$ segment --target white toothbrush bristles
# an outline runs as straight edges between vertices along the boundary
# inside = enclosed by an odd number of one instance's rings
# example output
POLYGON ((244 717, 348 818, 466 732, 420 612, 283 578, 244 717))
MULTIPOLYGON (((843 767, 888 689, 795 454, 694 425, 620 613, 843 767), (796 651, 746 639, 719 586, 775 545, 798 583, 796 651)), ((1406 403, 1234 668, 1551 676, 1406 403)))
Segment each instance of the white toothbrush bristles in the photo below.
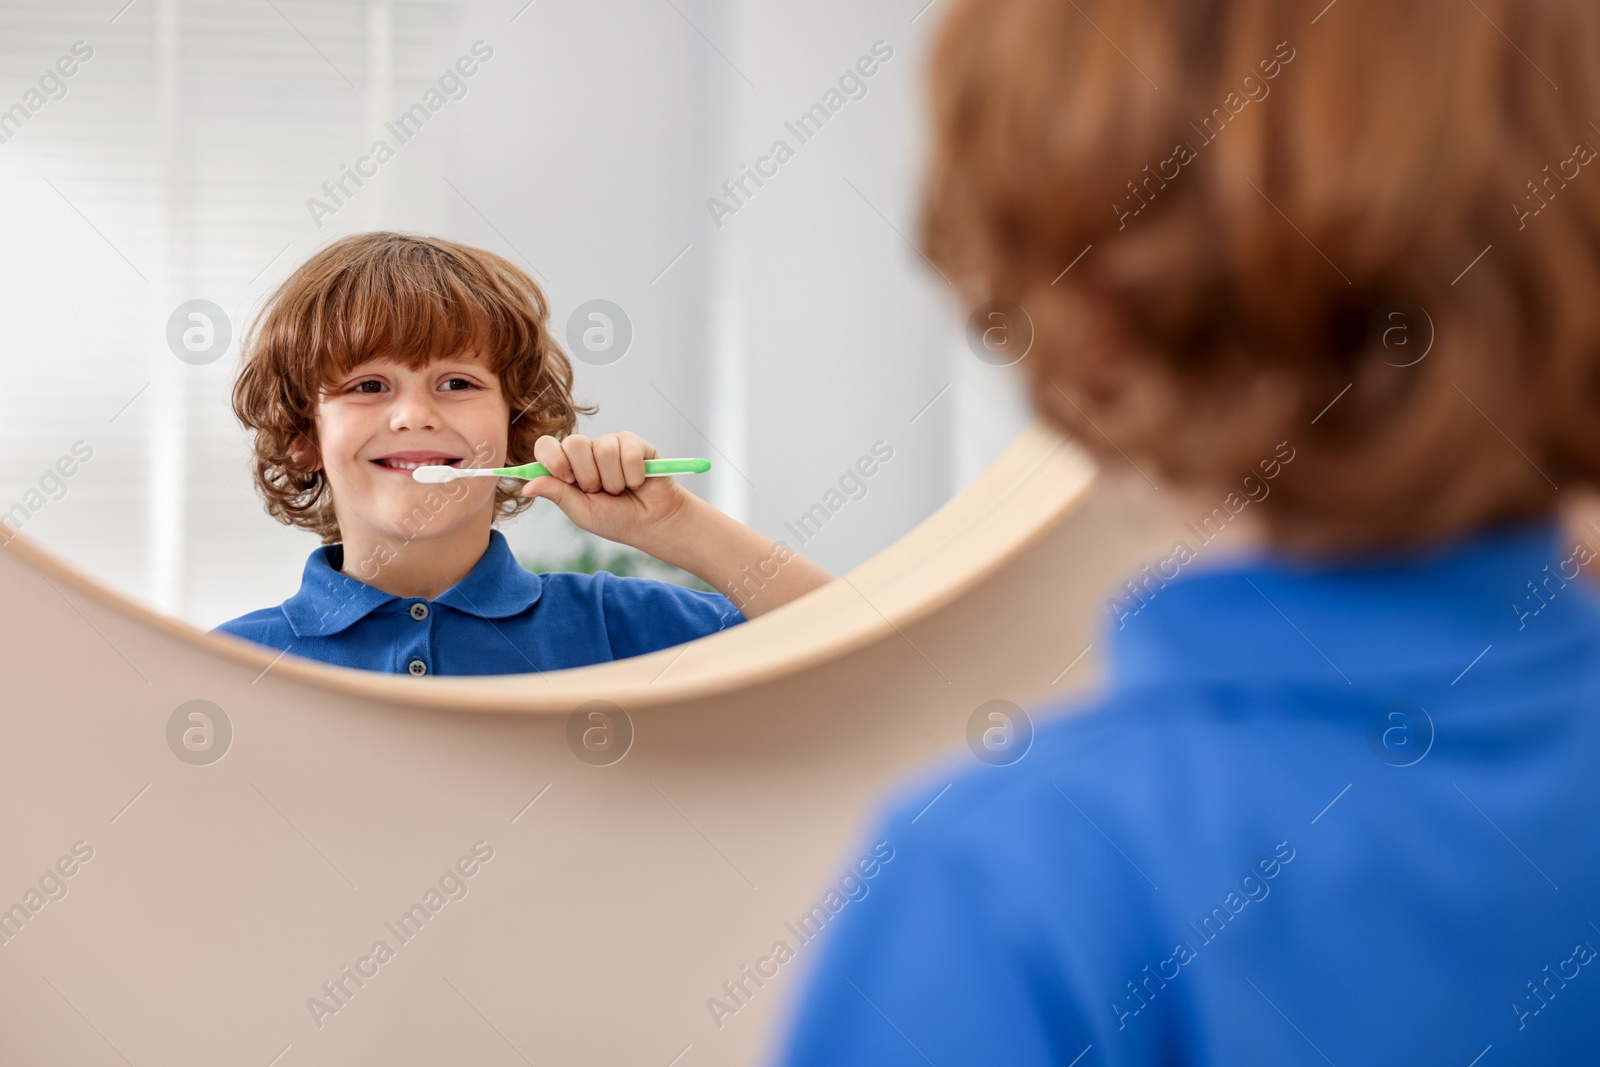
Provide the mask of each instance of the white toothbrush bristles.
POLYGON ((415 481, 425 483, 445 483, 453 481, 460 477, 469 476, 477 472, 440 465, 418 467, 411 472, 415 481))

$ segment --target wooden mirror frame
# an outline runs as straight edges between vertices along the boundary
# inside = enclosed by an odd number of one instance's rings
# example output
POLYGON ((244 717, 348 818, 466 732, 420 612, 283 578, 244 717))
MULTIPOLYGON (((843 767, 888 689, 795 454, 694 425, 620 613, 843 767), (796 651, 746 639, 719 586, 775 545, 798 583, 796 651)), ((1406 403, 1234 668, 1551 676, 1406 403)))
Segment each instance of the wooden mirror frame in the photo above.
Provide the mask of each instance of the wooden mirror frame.
POLYGON ((772 612, 714 635, 647 655, 578 668, 531 674, 416 678, 335 667, 204 630, 135 602, 18 534, 5 543, 28 567, 124 616, 212 654, 322 688, 391 704, 441 710, 510 713, 568 713, 587 700, 601 698, 638 709, 724 695, 795 674, 882 641, 957 599, 1022 552, 1085 499, 1094 481, 1094 468, 1085 455, 1038 418, 976 480, 891 546, 826 586, 772 612))

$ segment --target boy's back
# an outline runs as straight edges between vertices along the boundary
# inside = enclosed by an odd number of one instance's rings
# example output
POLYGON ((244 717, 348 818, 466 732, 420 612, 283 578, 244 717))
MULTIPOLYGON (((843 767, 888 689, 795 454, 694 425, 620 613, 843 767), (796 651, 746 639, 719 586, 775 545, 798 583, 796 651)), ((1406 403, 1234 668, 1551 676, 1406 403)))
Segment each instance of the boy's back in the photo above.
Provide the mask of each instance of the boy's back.
POLYGON ((799 1018, 790 1064, 1288 1064, 1551 1063, 1600 1036, 1600 803, 1600 600, 1583 579, 1562 581, 1592 554, 1558 542, 1553 522, 1480 537, 1443 556, 1395 566, 1299 575, 1271 560, 1185 577, 1161 589, 1111 642, 1112 690, 1086 714, 1047 726, 1015 765, 930 776, 879 829, 896 857, 828 931, 822 965, 799 1018))
POLYGON ((1031 342, 1018 362, 1034 409, 1102 460, 1106 472, 1157 488, 1204 543, 1243 523, 1276 554, 1202 575, 1191 548, 1154 562, 1125 585, 1145 603, 1116 613, 1096 649, 1111 659, 1113 689, 1086 717, 1053 725, 1015 765, 932 779, 880 832, 900 856, 829 928, 834 942, 799 1019, 791 1064, 1457 1064, 1600 1062, 1600 775, 1600 608, 1580 572, 1592 555, 1554 534, 1600 480, 1600 180, 1594 177, 1600 8, 1590 0, 1073 0, 947 0, 930 62, 931 134, 918 246, 968 302, 970 325, 1031 342), (1348 561, 1319 575, 1289 558, 1348 561))

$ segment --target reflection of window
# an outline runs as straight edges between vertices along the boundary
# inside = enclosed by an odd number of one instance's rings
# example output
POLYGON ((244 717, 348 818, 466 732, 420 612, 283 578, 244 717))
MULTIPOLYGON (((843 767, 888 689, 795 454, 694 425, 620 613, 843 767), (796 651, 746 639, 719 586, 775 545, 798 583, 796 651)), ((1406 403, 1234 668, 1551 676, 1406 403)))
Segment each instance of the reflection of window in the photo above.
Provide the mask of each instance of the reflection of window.
POLYGON ((108 582, 205 625, 282 599, 295 588, 304 556, 317 542, 265 520, 253 494, 244 446, 227 402, 241 332, 259 299, 311 251, 338 233, 387 225, 421 230, 442 229, 449 192, 435 172, 450 133, 430 130, 318 228, 306 203, 361 155, 409 91, 433 81, 455 55, 454 3, 393 0, 243 4, 221 0, 138 0, 117 14, 121 1, 11 0, 0 11, 7 72, 0 86, 0 192, 7 205, 6 247, 0 261, 0 314, 6 341, 0 396, 0 513, 13 508, 11 523, 108 582), (179 304, 210 299, 230 317, 235 341, 223 357, 202 367, 181 363, 166 346, 166 319, 179 304), (40 481, 64 455, 72 459, 73 475, 40 481), (45 72, 69 67, 74 73, 33 93, 45 72))

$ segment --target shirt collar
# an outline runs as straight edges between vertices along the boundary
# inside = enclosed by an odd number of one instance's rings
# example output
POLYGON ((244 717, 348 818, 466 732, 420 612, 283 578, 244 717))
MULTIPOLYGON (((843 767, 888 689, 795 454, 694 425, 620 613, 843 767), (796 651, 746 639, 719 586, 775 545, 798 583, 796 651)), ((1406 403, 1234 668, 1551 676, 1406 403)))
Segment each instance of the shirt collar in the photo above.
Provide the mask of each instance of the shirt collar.
MULTIPOLYGON (((347 629, 390 601, 424 599, 399 597, 342 573, 343 544, 332 544, 315 549, 308 559, 299 591, 281 606, 296 637, 329 636, 347 629)), ((527 610, 542 594, 542 578, 518 564, 504 536, 497 530, 491 530, 487 549, 466 576, 432 601, 481 618, 504 618, 527 610)))
POLYGON ((1600 562, 1585 548, 1562 542, 1555 518, 1497 528, 1423 550, 1353 561, 1311 563, 1260 548, 1231 561, 1209 564, 1201 545, 1187 564, 1177 563, 1175 554, 1133 576, 1144 604, 1125 585, 1117 589, 1100 631, 1109 651, 1110 677, 1117 688, 1172 681, 1270 681, 1341 685, 1383 684, 1403 675, 1430 677, 1451 685, 1483 657, 1499 662, 1539 655, 1593 632, 1600 618, 1589 580, 1600 562))

